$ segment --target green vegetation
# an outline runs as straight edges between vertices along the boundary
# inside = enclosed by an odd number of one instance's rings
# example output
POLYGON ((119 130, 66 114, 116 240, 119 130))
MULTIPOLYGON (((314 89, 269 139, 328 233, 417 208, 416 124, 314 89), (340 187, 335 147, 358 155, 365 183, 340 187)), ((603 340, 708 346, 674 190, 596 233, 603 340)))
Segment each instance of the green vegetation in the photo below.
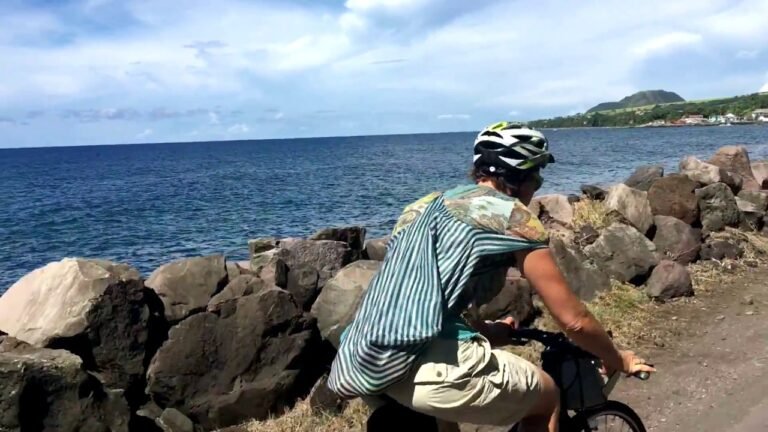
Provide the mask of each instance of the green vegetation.
POLYGON ((619 108, 611 110, 547 119, 533 121, 529 123, 532 127, 545 128, 578 127, 614 127, 639 126, 657 121, 670 122, 676 121, 687 115, 702 115, 706 117, 731 113, 740 117, 748 117, 755 109, 768 108, 768 93, 756 93, 754 94, 718 99, 713 99, 648 105, 630 108, 619 108))
POLYGON ((620 109, 641 107, 650 105, 670 103, 681 102, 686 101, 676 93, 662 90, 651 90, 649 91, 642 91, 626 97, 618 102, 607 102, 599 104, 586 112, 589 113, 620 109))

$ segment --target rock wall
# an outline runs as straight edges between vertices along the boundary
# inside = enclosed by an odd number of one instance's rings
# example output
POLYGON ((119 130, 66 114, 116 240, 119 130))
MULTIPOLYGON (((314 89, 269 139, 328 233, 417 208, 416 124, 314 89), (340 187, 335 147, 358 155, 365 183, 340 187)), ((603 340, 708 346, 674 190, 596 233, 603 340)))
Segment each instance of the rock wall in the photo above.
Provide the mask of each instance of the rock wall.
MULTIPOLYGON (((344 405, 325 389, 323 376, 329 369, 340 334, 353 318, 370 282, 386 256, 388 238, 367 239, 363 227, 327 228, 305 239, 256 239, 249 241, 249 262, 228 262, 224 256, 193 257, 164 264, 145 279, 131 266, 94 259, 62 259, 25 275, 0 298, 0 431, 194 431, 211 430, 279 414, 300 398, 308 397, 312 405, 333 411, 344 405)), ((751 162, 744 147, 725 147, 705 163, 691 156, 681 160, 679 173, 666 173, 658 166, 641 167, 625 182, 606 189, 583 184, 583 196, 548 195, 537 198, 530 207, 551 230, 551 252, 573 290, 587 302, 611 287, 611 279, 634 284, 659 302, 695 294, 687 265, 700 260, 738 258, 745 252, 741 239, 722 234, 737 229, 764 233, 768 208, 765 162, 751 162), (583 222, 575 202, 588 199, 601 202, 613 223, 597 228, 583 222)), ((534 290, 515 269, 490 276, 500 288, 494 298, 486 299, 479 309, 485 319, 495 319, 510 315, 523 322, 535 316, 534 290)))

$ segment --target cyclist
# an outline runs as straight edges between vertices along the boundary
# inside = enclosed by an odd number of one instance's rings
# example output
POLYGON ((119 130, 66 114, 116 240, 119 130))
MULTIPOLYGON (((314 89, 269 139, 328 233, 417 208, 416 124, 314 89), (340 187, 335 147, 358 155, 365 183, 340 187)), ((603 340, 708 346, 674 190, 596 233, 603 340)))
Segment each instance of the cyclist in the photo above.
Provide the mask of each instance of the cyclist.
POLYGON ((576 344, 600 358, 608 369, 631 373, 654 370, 632 352, 618 350, 597 320, 570 289, 547 247, 549 239, 543 225, 526 207, 543 182, 539 171, 554 160, 547 140, 541 132, 518 124, 499 122, 481 131, 474 142, 473 184, 430 194, 407 206, 395 226, 382 267, 371 282, 353 321, 344 333, 329 378, 329 387, 342 397, 390 398, 409 409, 447 422, 504 425, 520 422, 523 431, 556 431, 559 408, 558 390, 552 378, 532 363, 493 346, 503 345, 514 324, 513 318, 488 323, 477 318, 476 305, 496 295, 507 268, 515 264, 536 291, 556 322, 576 344))

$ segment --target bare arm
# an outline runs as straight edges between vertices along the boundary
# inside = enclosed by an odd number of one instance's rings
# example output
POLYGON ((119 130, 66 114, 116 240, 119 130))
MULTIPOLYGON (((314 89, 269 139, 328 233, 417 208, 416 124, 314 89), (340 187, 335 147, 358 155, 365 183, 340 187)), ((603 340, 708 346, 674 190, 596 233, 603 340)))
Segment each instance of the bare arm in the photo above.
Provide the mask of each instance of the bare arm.
POLYGON ((600 358, 609 368, 628 372, 627 360, 617 349, 601 325, 569 287, 548 248, 518 253, 517 257, 521 272, 534 288, 556 322, 560 326, 570 339, 582 348, 600 358))

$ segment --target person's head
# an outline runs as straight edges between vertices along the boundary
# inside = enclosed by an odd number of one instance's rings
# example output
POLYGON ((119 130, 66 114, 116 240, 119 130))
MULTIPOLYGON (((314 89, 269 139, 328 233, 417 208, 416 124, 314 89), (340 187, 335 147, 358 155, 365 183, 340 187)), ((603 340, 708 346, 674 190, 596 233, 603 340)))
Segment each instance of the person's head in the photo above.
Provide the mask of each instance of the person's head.
POLYGON ((474 160, 471 176, 476 183, 487 185, 501 192, 519 199, 525 204, 529 204, 535 192, 541 187, 543 180, 540 174, 540 169, 555 161, 549 150, 548 141, 541 132, 519 124, 504 122, 499 122, 486 128, 478 134, 474 146, 474 160))

